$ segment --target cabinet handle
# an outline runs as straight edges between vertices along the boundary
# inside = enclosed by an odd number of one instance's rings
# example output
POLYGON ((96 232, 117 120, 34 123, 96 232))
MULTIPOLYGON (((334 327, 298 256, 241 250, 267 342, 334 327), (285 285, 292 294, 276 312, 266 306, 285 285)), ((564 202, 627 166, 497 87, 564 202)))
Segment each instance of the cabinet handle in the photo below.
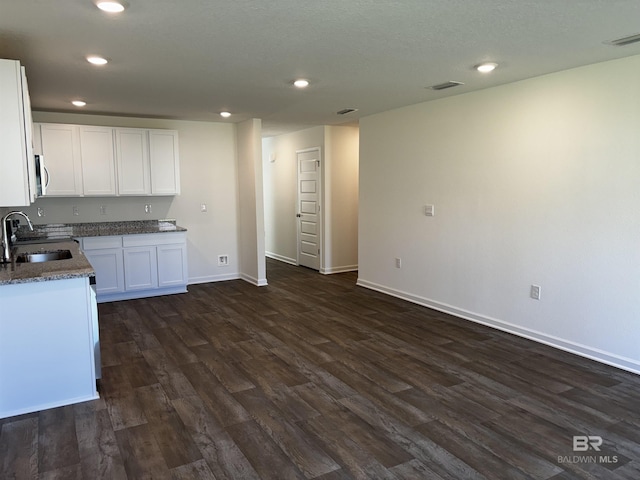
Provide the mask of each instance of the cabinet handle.
POLYGON ((46 176, 46 181, 44 186, 45 190, 49 185, 50 181, 50 175, 48 169, 45 167, 47 166, 42 165, 43 168, 45 172, 46 176))

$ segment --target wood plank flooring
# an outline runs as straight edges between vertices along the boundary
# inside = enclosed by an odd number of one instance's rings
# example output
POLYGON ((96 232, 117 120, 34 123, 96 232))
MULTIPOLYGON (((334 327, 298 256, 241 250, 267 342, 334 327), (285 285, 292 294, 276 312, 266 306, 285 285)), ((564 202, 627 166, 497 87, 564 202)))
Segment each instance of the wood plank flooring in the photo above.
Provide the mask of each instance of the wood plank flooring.
POLYGON ((620 370, 355 286, 355 273, 328 276, 268 260, 268 287, 258 288, 242 281, 190 286, 188 294, 103 304, 99 306, 103 367, 100 400, 0 420, 0 479, 175 479, 567 479, 640 479, 640 377, 620 370), (602 437, 601 450, 573 451, 573 436, 602 437))

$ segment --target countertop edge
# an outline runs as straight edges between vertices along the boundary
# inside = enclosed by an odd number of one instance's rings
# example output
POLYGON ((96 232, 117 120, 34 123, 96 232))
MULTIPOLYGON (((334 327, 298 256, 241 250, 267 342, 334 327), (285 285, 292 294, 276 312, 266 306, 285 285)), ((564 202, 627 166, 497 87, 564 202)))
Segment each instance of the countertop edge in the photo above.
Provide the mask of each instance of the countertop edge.
POLYGON ((78 243, 72 240, 67 240, 53 243, 49 242, 44 243, 32 243, 25 245, 18 245, 14 255, 26 252, 30 252, 38 249, 38 245, 43 245, 39 248, 46 251, 57 250, 70 250, 72 254, 72 259, 38 263, 22 263, 18 264, 14 262, 0 265, 0 286, 7 285, 61 280, 86 277, 95 277, 95 271, 86 257, 81 251, 78 243))

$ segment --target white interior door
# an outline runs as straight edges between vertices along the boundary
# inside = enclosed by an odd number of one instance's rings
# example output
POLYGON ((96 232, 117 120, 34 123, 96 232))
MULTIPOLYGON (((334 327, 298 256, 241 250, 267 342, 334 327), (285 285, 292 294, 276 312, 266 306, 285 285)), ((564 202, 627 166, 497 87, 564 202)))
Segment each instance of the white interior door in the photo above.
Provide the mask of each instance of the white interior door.
POLYGON ((297 156, 297 203, 298 261, 299 265, 319 270, 320 266, 320 188, 320 148, 314 148, 296 152, 297 156))

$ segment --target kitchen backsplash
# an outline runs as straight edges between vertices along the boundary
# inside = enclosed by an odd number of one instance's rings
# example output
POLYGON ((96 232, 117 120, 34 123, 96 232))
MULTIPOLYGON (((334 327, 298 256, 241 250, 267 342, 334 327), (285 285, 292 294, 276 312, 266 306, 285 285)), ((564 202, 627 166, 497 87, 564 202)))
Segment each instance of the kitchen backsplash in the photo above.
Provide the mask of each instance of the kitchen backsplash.
POLYGON ((34 224, 69 223, 133 221, 143 218, 147 220, 156 220, 174 216, 168 212, 175 197, 77 197, 73 198, 51 197, 38 198, 35 203, 28 207, 15 208, 26 213, 34 224))

